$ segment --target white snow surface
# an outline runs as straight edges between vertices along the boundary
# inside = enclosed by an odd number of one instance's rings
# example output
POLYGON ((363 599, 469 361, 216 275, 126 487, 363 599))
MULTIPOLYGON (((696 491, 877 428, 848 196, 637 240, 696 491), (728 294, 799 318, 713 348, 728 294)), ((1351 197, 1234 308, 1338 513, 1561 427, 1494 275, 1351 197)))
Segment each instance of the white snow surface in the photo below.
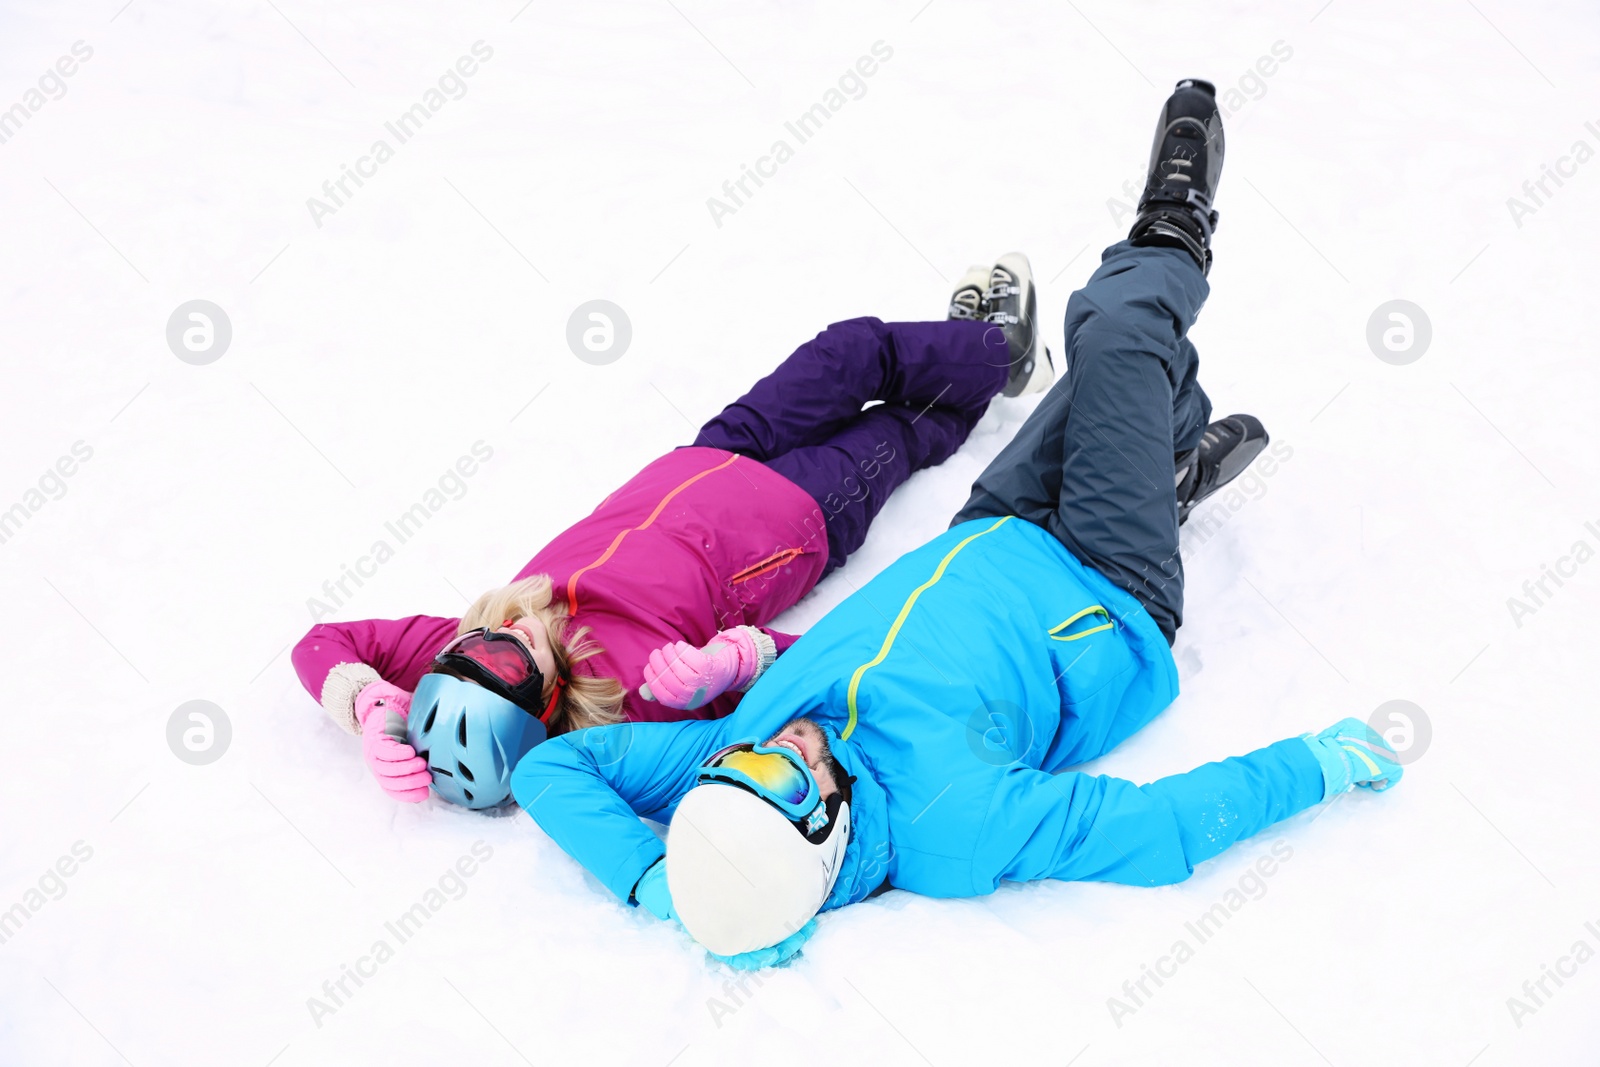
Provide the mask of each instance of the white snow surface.
MULTIPOLYGON (((1594 268, 1600 185, 1600 15, 1576 0, 1156 4, 650 0, 618 3, 16 0, 0 34, 0 108, 24 107, 0 148, 7 409, 0 425, 0 509, 24 507, 0 548, 6 762, 0 798, 0 1062, 8 1064, 1007 1064, 1592 1064, 1600 1025, 1600 886, 1593 661, 1600 592, 1594 268), (1353 795, 1267 830, 1166 889, 1045 882, 949 902, 896 892, 826 916, 799 960, 739 987, 683 933, 615 900, 520 812, 494 816, 386 800, 345 736, 298 686, 286 650, 312 622, 309 605, 480 440, 494 451, 464 488, 336 607, 338 619, 455 613, 832 320, 937 318, 961 269, 1014 248, 1031 255, 1059 360, 1061 309, 1129 219, 1111 205, 1144 170, 1154 116, 1174 80, 1188 74, 1244 91, 1229 116, 1212 297, 1193 335, 1216 410, 1256 412, 1293 456, 1214 507, 1209 537, 1187 530, 1188 613, 1175 650, 1184 692, 1150 727, 1089 769, 1145 781, 1408 699, 1425 711, 1433 738, 1393 792, 1353 795), (493 52, 409 141, 320 221, 306 206, 480 40, 493 52), (595 297, 626 309, 634 339, 615 364, 582 363, 564 341, 569 314, 595 297), (205 367, 177 360, 164 338, 174 308, 199 297, 226 309, 232 347, 205 367), (1397 297, 1424 308, 1434 336, 1420 360, 1391 366, 1367 347, 1368 316, 1397 297), (222 707, 233 735, 221 759, 193 767, 168 748, 168 718, 191 699, 222 707), (805 145, 785 131, 881 41, 893 54, 805 145), (706 203, 782 137, 795 152, 718 225, 706 203), (55 97, 26 95, 79 40, 92 50, 55 97), (429 899, 440 905, 403 944, 384 925, 429 899), (93 455, 59 483, 46 474, 81 441, 93 455), (1189 926, 1219 903, 1228 918, 1202 943, 1189 926), (481 842, 471 878, 448 875, 481 842)), ((897 492, 860 554, 777 624, 802 629, 895 558, 938 532, 1033 404, 998 400, 958 456, 897 492)))

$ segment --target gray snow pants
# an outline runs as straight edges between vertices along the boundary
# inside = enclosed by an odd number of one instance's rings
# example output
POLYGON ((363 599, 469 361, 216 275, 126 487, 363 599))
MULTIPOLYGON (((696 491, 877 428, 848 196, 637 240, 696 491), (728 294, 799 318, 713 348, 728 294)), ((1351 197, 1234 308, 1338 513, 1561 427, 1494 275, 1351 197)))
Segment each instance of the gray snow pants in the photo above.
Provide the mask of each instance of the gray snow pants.
POLYGON ((1210 417, 1211 403, 1197 382, 1198 355, 1186 336, 1210 291, 1207 280, 1186 252, 1165 248, 1136 248, 1124 241, 1110 246, 1086 286, 1070 296, 1065 319, 1065 372, 1016 435, 974 483, 972 495, 952 522, 1014 514, 1048 530, 1080 560, 1137 597, 1172 643, 1183 614, 1183 572, 1179 549, 1174 457, 1197 446, 1210 417))

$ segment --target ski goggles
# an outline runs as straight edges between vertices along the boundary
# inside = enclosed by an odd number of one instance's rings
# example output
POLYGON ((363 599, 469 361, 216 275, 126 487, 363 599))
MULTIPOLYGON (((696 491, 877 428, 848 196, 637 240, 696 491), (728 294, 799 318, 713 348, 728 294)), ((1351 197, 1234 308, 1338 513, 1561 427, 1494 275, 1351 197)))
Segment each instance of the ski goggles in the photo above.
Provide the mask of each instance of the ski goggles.
POLYGON ((434 669, 445 668, 512 702, 547 725, 563 686, 559 676, 549 701, 539 710, 545 679, 527 645, 517 636, 488 628, 479 628, 459 635, 434 657, 434 669))
POLYGON ((826 839, 834 824, 843 796, 837 792, 824 800, 815 778, 798 754, 786 747, 744 742, 728 746, 708 758, 697 771, 697 784, 720 783, 743 788, 767 801, 794 824, 801 834, 817 844, 826 839))

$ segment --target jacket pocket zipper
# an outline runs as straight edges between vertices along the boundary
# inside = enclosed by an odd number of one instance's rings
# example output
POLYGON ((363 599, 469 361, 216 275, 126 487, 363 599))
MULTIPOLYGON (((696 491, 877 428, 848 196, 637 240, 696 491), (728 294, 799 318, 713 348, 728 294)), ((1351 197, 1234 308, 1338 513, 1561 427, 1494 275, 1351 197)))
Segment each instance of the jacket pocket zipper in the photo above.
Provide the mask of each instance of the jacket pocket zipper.
POLYGON ((1052 640, 1063 641, 1074 641, 1102 631, 1113 629, 1115 624, 1108 612, 1103 606, 1096 604, 1083 609, 1048 631, 1052 640), (1105 620, 1098 624, 1070 633, 1062 633, 1087 617, 1092 617, 1097 620, 1105 620))
POLYGON ((782 550, 751 566, 733 575, 730 584, 740 584, 769 573, 785 565, 804 553, 804 549, 796 547, 782 550))

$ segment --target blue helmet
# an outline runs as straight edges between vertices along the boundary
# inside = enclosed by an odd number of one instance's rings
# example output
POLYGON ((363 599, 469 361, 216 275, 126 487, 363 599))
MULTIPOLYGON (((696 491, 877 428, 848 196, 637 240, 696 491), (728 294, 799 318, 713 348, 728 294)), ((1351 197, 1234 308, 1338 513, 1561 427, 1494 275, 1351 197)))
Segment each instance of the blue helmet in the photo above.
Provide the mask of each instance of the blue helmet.
POLYGON ((407 724, 407 737, 411 746, 428 764, 434 791, 445 800, 474 810, 498 806, 510 797, 510 775, 521 756, 548 737, 546 727, 536 715, 473 682, 447 674, 430 672, 422 677, 413 696, 407 724))

